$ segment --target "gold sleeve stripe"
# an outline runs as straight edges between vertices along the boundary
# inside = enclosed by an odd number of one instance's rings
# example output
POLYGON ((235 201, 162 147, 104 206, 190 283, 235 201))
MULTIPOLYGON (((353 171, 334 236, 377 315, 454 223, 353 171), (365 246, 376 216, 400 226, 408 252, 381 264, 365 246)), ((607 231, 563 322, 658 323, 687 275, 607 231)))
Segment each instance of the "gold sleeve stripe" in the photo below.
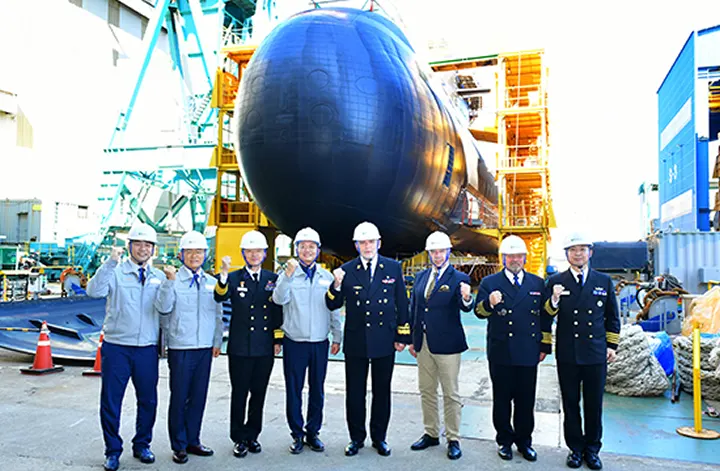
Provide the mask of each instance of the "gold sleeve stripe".
POLYGON ((619 342, 620 338, 618 333, 611 332, 607 332, 606 335, 607 342, 615 344, 619 344, 619 342))
POLYGON ((544 307, 546 311, 549 315, 554 316, 558 313, 559 309, 560 308, 554 308, 553 309, 552 304, 550 299, 548 299, 545 304, 544 307))
POLYGON ((410 327, 409 323, 404 323, 406 324, 397 327, 397 331, 398 335, 410 335, 410 327))
POLYGON ((492 313, 485 310, 483 301, 477 303, 476 309, 476 313, 484 317, 489 317, 492 313))
POLYGON ((542 343, 547 344, 552 344, 552 333, 548 332, 542 332, 542 337, 543 335, 542 342, 542 343))
POLYGON ((328 288, 327 295, 328 297, 331 301, 335 299, 336 296, 332 293, 332 286, 329 290, 328 288))
POLYGON ((221 287, 219 282, 215 286, 215 291, 218 295, 223 296, 228 292, 228 290, 229 284, 226 284, 225 287, 221 287))
POLYGON ((284 333, 282 329, 275 329, 274 332, 274 339, 283 339, 284 337, 284 333))

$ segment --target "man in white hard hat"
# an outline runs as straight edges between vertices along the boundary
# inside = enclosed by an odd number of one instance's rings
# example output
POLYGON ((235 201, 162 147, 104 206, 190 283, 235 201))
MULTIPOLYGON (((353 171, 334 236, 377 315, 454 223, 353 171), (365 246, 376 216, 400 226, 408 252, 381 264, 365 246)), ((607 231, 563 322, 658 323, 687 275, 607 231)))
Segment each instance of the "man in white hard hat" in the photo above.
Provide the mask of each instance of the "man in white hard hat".
POLYGON ((119 429, 122 403, 128 381, 132 379, 137 401, 136 431, 133 440, 133 456, 146 464, 153 463, 156 459, 150 448, 157 407, 158 358, 158 347, 160 323, 159 314, 154 305, 157 292, 166 275, 150 265, 157 241, 156 231, 147 224, 137 224, 129 230, 127 247, 130 256, 122 262, 123 247, 113 247, 109 257, 88 283, 87 296, 99 298, 107 297, 106 314, 103 327, 104 340, 101 352, 103 370, 100 404, 100 416, 105 445, 105 469, 111 471, 119 469, 119 458, 123 450, 119 429))
POLYGON ((534 412, 538 365, 551 351, 551 318, 544 308, 546 303, 545 286, 543 279, 524 270, 527 254, 526 243, 519 236, 511 235, 502 240, 499 250, 504 268, 498 273, 485 277, 481 282, 477 298, 476 314, 479 318, 488 320, 487 337, 487 353, 493 392, 493 420, 499 457, 504 460, 513 460, 512 444, 516 445, 519 453, 528 461, 537 461, 537 455, 532 446, 532 434, 534 427, 534 412))
POLYGON ((218 280, 201 269, 207 258, 208 244, 204 235, 196 231, 190 231, 183 235, 179 244, 180 251, 179 258, 183 264, 178 273, 172 265, 164 268, 167 279, 161 286, 155 303, 158 311, 167 317, 167 337, 170 392, 170 402, 168 414, 168 426, 174 462, 181 464, 188 462, 188 454, 210 456, 214 451, 201 443, 200 434, 208 391, 212 359, 219 356, 223 333, 222 304, 214 301, 214 291, 218 280))
POLYGON ((254 230, 243 234, 240 247, 246 267, 230 273, 231 257, 223 257, 219 281, 215 289, 215 301, 220 302, 231 299, 232 311, 227 349, 231 384, 231 398, 230 437, 234 443, 233 454, 240 459, 249 453, 260 453, 262 449, 258 437, 262 429, 263 411, 268 384, 274 363, 274 355, 280 353, 283 334, 282 329, 282 307, 273 302, 272 298, 278 275, 261 267, 267 255, 268 243, 262 232, 254 230))
POLYGON ((298 231, 294 240, 294 253, 297 259, 291 258, 279 276, 273 298, 275 303, 283 306, 283 364, 286 392, 286 414, 293 442, 289 449, 292 454, 302 453, 305 443, 314 451, 321 452, 326 448, 318 436, 322 424, 324 401, 324 384, 326 376, 329 350, 334 355, 338 354, 342 339, 340 313, 327 308, 324 296, 334 279, 330 272, 317 264, 321 246, 320 236, 314 229, 307 227, 298 231), (308 394, 307 421, 303 422, 302 407, 302 394, 306 373, 308 373, 308 394), (327 339, 332 333, 332 345, 327 339))
POLYGON ((453 245, 447 234, 437 231, 426 237, 426 248, 432 266, 417 275, 410 298, 410 322, 413 341, 409 347, 411 354, 418 359, 418 382, 421 398, 425 434, 411 446, 411 450, 422 450, 439 444, 440 430, 440 420, 438 410, 438 381, 442 388, 448 459, 455 460, 462 456, 459 440, 462 404, 460 400, 458 381, 462 352, 468 349, 460 312, 472 312, 474 304, 468 275, 457 270, 448 262, 453 245))
POLYGON ((363 222, 354 229, 353 239, 359 256, 334 271, 334 282, 326 294, 327 307, 332 310, 338 309, 345 305, 346 313, 343 350, 345 358, 346 394, 346 416, 351 440, 345 449, 346 456, 355 456, 363 446, 367 433, 365 420, 366 416, 366 394, 368 372, 372 364, 372 400, 370 424, 370 436, 373 446, 381 456, 389 456, 392 452, 386 441, 391 409, 391 383, 396 351, 402 351, 410 340, 410 329, 408 321, 408 300, 400 262, 378 255, 381 239, 378 228, 370 222, 363 222))
POLYGON ((574 232, 567 237, 563 246, 570 266, 568 270, 548 278, 547 289, 552 295, 548 311, 557 317, 556 346, 558 375, 563 404, 564 420, 563 424, 565 441, 570 450, 565 464, 571 468, 580 468, 584 459, 589 469, 597 470, 602 468, 599 452, 601 448, 602 428, 602 403, 608 363, 615 360, 619 341, 620 323, 617 303, 611 278, 590 268, 589 261, 592 255, 592 242, 582 233, 574 232), (581 390, 583 403, 583 420, 581 420, 580 402, 581 390))

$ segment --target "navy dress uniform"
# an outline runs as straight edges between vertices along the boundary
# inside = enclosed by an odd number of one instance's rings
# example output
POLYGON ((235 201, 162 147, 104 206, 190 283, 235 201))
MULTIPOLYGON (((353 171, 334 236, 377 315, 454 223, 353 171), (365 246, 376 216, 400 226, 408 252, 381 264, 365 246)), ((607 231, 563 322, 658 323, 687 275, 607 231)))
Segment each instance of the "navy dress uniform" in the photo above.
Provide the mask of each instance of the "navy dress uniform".
POLYGON ((158 358, 158 344, 160 332, 160 315, 153 304, 159 288, 166 276, 159 270, 150 266, 150 258, 157 240, 156 231, 146 224, 140 224, 132 227, 128 235, 130 258, 122 262, 118 261, 122 249, 113 249, 113 256, 104 263, 88 283, 87 290, 88 296, 98 298, 107 297, 106 314, 103 325, 104 339, 101 351, 102 371, 102 382, 100 402, 100 419, 104 437, 106 461, 103 468, 112 471, 117 470, 124 445, 119 432, 122 403, 129 379, 133 382, 137 403, 136 431, 133 440, 133 455, 144 463, 152 463, 155 459, 150 447, 157 408, 158 358), (138 266, 137 252, 147 258, 138 266), (140 242, 152 244, 152 249, 140 244, 140 242))
MULTIPOLYGON (((572 452, 567 461, 570 467, 581 466, 580 457, 584 455, 590 469, 600 469, 602 465, 597 456, 601 448, 602 428, 602 405, 607 369, 608 349, 616 350, 619 342, 620 323, 617 303, 611 278, 586 266, 579 270, 572 267, 568 270, 553 276, 547 280, 548 294, 552 293, 554 286, 561 285, 564 289, 557 307, 550 303, 548 311, 557 317, 556 342, 557 367, 564 412, 564 440, 572 452), (580 409, 581 390, 582 394, 585 430, 583 434, 580 409)), ((574 233, 566 243, 566 250, 575 245, 591 246, 585 239, 574 233)))
POLYGON ((227 349, 230 377, 232 390, 231 397, 230 437, 236 445, 234 452, 236 456, 241 457, 246 455, 248 451, 255 453, 261 451, 257 439, 262 429, 263 411, 268 384, 274 363, 274 344, 282 343, 282 308, 271 300, 276 285, 277 275, 270 271, 263 269, 253 272, 247 267, 228 274, 227 283, 218 282, 215 292, 215 301, 220 302, 230 299, 232 308, 227 349))
POLYGON ((410 321, 412 336, 412 345, 418 362, 418 383, 420 391, 425 434, 410 447, 415 451, 439 444, 440 428, 437 391, 439 382, 443 392, 443 406, 449 459, 457 459, 461 457, 459 442, 462 403, 460 399, 458 380, 462 353, 468 349, 466 337, 461 318, 461 311, 473 312, 474 300, 464 301, 461 287, 462 283, 467 284, 467 295, 470 296, 470 281, 468 275, 457 270, 447 260, 452 247, 449 237, 441 232, 433 232, 427 239, 426 246, 434 266, 419 273, 414 283, 410 299, 410 321), (435 262, 434 257, 442 257, 443 262, 435 262))
POLYGON ((203 271, 201 266, 204 262, 208 247, 207 241, 201 232, 189 231, 180 240, 181 255, 184 265, 176 275, 171 267, 165 268, 168 279, 161 285, 155 302, 157 310, 167 318, 167 336, 170 395, 168 418, 168 427, 174 462, 186 463, 188 453, 203 456, 213 455, 213 450, 201 444, 200 435, 202 421, 206 404, 213 356, 219 355, 223 335, 222 304, 214 300, 214 293, 217 280, 203 271))
MULTIPOLYGON (((338 291, 333 284, 326 293, 326 306, 332 311, 345 305, 344 344, 346 387, 346 413, 351 443, 346 450, 346 456, 357 454, 357 449, 362 447, 367 434, 366 427, 366 393, 368 372, 372 363, 372 400, 370 424, 370 438, 381 455, 390 455, 390 450, 385 443, 391 410, 391 382, 395 357, 395 342, 406 344, 410 342, 410 329, 408 321, 408 300, 400 262, 376 254, 374 259, 367 261, 361 256, 341 266, 345 276, 338 291)), ((380 239, 378 229, 370 223, 363 223, 356 228, 355 241, 380 239), (371 226, 366 239, 358 234, 366 227, 362 224, 371 226)))
MULTIPOLYGON (((536 454, 532 447, 532 433, 534 429, 534 409, 536 396, 537 368, 542 353, 551 353, 551 332, 552 318, 545 310, 546 298, 544 281, 540 277, 522 270, 524 259, 512 271, 508 268, 484 278, 481 282, 477 298, 476 314, 479 318, 488 320, 487 337, 487 353, 493 392, 493 420, 500 457, 507 460, 512 459, 512 446, 513 442, 526 460, 535 461, 536 454), (500 302, 491 307, 490 294, 497 291, 502 295, 500 302)), ((504 259, 510 255, 527 255, 527 250, 524 241, 516 236, 508 236, 501 245, 500 252, 504 259)), ((512 262, 505 261, 506 268, 512 262)))

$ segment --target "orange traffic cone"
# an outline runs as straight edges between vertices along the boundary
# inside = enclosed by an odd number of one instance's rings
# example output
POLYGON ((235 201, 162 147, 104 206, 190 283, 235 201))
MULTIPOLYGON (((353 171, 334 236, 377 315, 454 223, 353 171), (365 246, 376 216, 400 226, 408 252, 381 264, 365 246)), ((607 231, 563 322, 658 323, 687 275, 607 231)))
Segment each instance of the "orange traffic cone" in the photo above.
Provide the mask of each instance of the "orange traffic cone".
POLYGON ((104 337, 104 332, 101 331, 100 337, 98 342, 98 346, 95 360, 94 365, 92 370, 87 370, 82 372, 83 376, 101 376, 101 349, 104 337))
POLYGON ((46 321, 43 321, 38 342, 33 365, 29 368, 20 368, 21 373, 39 375, 63 371, 65 367, 59 366, 53 366, 52 359, 49 332, 46 321))

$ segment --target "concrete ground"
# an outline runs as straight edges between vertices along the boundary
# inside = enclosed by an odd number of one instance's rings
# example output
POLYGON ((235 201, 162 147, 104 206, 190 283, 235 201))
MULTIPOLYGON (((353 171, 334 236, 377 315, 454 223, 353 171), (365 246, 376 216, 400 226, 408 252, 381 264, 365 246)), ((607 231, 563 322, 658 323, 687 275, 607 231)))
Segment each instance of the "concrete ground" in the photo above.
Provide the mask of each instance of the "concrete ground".
MULTIPOLYGON (((342 362, 330 362, 327 381, 325 415, 321 438, 327 444, 325 453, 315 453, 307 449, 299 456, 289 454, 290 435, 285 421, 282 364, 277 360, 272 376, 265 409, 265 428, 259 439, 264 448, 261 454, 238 459, 232 455, 232 444, 228 437, 230 389, 226 357, 221 357, 214 365, 202 435, 204 444, 216 449, 215 455, 208 458, 191 456, 188 464, 176 465, 171 460, 166 422, 169 391, 167 364, 161 361, 158 417, 153 445, 157 460, 154 465, 144 465, 132 458, 129 448, 134 426, 134 394, 130 385, 124 404, 121 431, 127 447, 121 459, 121 469, 135 470, 220 469, 240 468, 270 470, 283 470, 299 466, 316 470, 376 470, 381 467, 402 470, 435 469, 471 470, 565 470, 566 451, 562 446, 559 398, 554 370, 551 364, 540 367, 537 424, 534 438, 539 457, 538 463, 530 463, 517 456, 509 463, 497 458, 490 415, 490 391, 485 361, 464 361, 461 372, 461 392, 464 402, 461 445, 464 455, 459 461, 452 462, 445 458, 445 445, 420 452, 411 451, 409 445, 422 435, 423 429, 415 366, 398 365, 394 377, 393 413, 387 440, 393 449, 391 457, 380 457, 367 445, 358 456, 347 458, 342 453, 348 439, 344 411, 344 368, 342 362)), ((1 351, 0 359, 0 470, 22 471, 43 469, 72 471, 102 468, 103 445, 98 416, 99 378, 81 376, 87 366, 66 366, 65 372, 39 377, 20 375, 18 368, 29 364, 33 360, 28 356, 1 351)), ((716 465, 605 453, 601 455, 607 470, 631 470, 636 471, 677 468, 685 470, 718 470, 716 465)))

